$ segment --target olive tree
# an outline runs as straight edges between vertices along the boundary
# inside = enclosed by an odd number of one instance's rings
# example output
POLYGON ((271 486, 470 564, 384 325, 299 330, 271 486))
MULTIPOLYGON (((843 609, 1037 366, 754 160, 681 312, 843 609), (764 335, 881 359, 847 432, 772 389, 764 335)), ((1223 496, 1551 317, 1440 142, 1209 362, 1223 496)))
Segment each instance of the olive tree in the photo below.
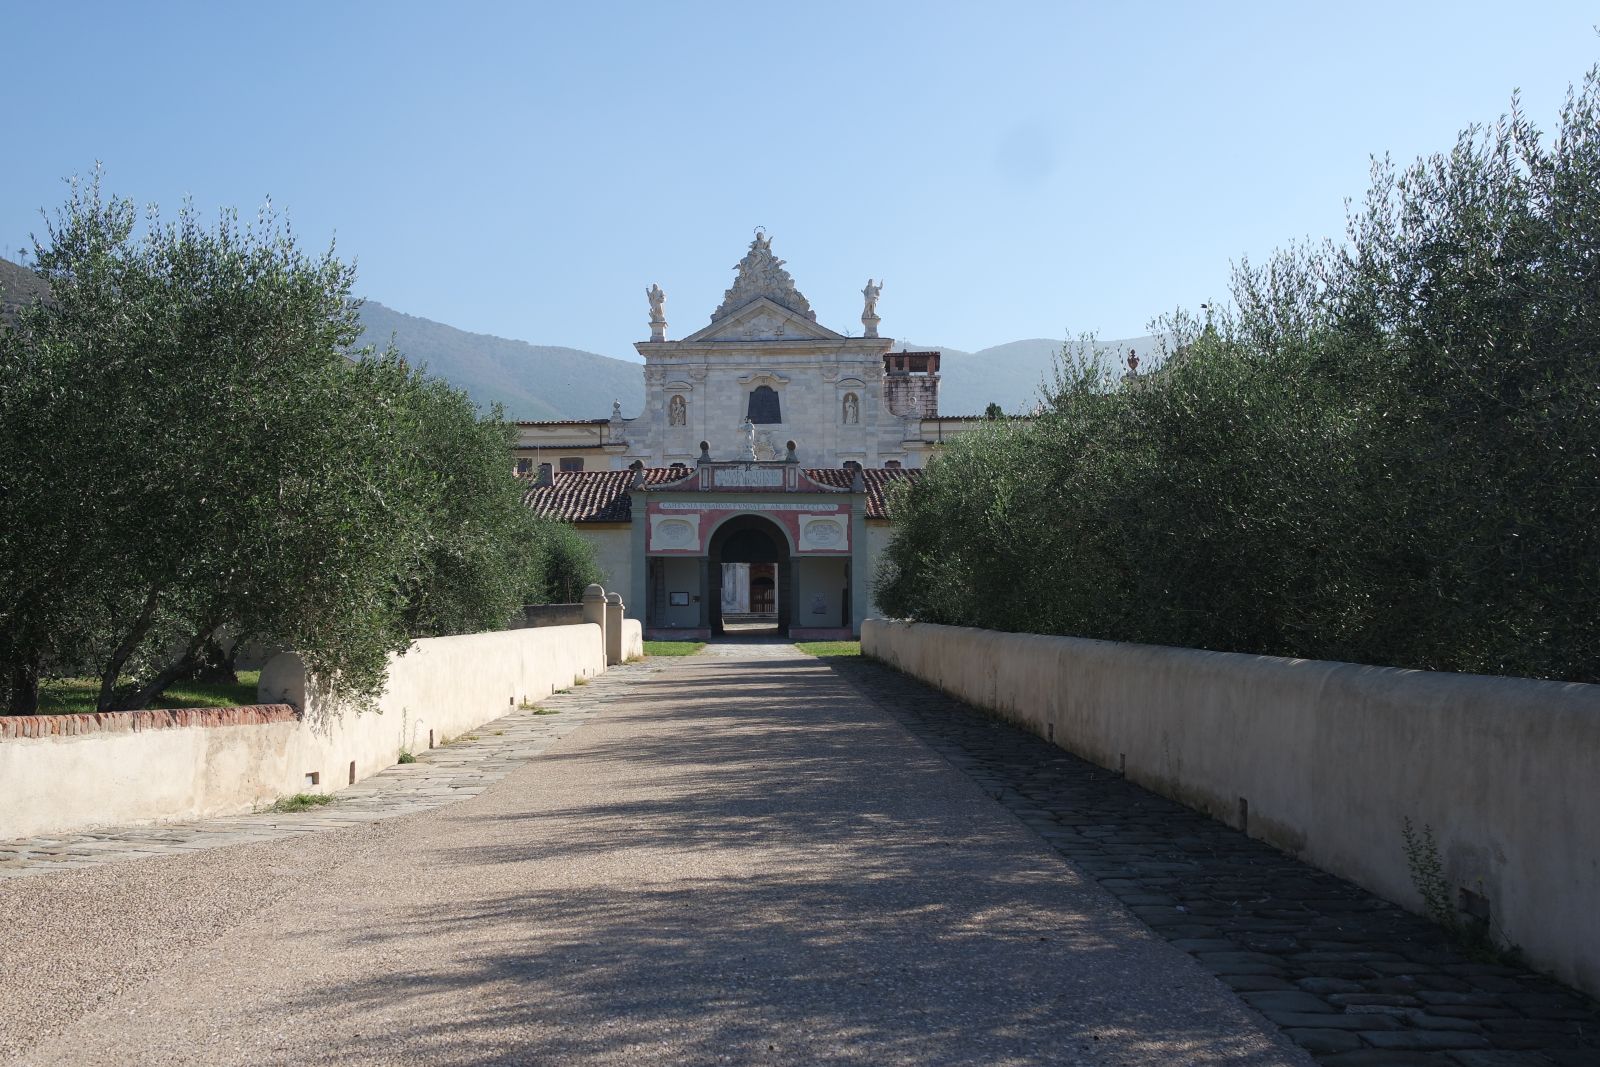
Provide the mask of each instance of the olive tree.
POLYGON ((464 395, 410 367, 394 352, 351 351, 359 329, 352 270, 333 255, 304 253, 287 224, 268 208, 248 225, 227 211, 209 226, 187 205, 171 223, 102 192, 97 176, 73 189, 35 248, 36 269, 49 283, 50 299, 27 308, 0 335, 0 682, 12 712, 31 711, 43 676, 88 673, 99 679, 101 710, 146 706, 224 630, 295 648, 334 693, 360 699, 381 687, 386 659, 419 634, 461 632, 503 625, 532 582, 539 534, 522 505, 507 459, 508 430, 496 414, 480 420, 464 395))

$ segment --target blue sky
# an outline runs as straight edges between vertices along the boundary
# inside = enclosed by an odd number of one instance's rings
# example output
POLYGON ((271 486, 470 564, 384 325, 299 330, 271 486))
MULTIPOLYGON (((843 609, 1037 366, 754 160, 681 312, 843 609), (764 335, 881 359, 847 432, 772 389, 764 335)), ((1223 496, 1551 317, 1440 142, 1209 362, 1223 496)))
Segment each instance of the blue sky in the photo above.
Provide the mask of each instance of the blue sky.
POLYGON ((824 324, 857 333, 865 279, 887 279, 879 307, 884 335, 972 350, 1021 338, 1095 331, 1108 339, 1141 333, 1153 314, 1225 295, 1229 264, 1297 238, 1340 233, 1345 199, 1363 194, 1372 153, 1404 159, 1447 148, 1464 124, 1495 119, 1520 87, 1527 112, 1548 129, 1566 91, 1600 55, 1600 9, 1581 3, 1104 4, 698 4, 276 3, 270 5, 82 3, 2 5, 11 96, 0 165, 0 254, 14 259, 69 175, 103 160, 110 189, 141 202, 254 208, 269 194, 313 247, 332 239, 360 266, 360 292, 395 308, 472 330, 634 359, 631 342, 647 337, 645 286, 664 287, 672 337, 705 325, 756 225, 764 225, 824 324))

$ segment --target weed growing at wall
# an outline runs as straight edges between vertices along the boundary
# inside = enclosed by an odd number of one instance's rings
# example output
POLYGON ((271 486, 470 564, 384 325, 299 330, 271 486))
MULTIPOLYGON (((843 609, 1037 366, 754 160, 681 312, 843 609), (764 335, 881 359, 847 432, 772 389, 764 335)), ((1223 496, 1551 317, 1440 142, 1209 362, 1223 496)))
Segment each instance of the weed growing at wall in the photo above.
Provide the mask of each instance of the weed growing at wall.
POLYGON ((268 810, 277 813, 295 813, 330 804, 334 802, 335 798, 332 794, 312 793, 300 793, 289 796, 282 797, 275 801, 268 810))
POLYGON ((1408 816, 1402 819, 1402 836, 1407 863, 1413 885, 1422 899, 1425 915, 1443 930, 1452 947, 1476 961, 1514 966, 1520 964, 1520 953, 1516 946, 1503 944, 1487 912, 1481 916, 1465 915, 1457 904, 1458 897, 1465 897, 1445 877, 1433 827, 1425 824, 1419 833, 1408 816))

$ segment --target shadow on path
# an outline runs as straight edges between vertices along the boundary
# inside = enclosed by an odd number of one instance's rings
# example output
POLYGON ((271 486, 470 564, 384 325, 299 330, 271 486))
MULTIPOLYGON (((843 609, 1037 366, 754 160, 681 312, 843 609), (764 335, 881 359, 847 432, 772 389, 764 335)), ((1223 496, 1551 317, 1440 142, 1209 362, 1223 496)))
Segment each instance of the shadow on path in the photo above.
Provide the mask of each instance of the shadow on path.
POLYGON ((1524 969, 1466 958, 1451 949, 1438 928, 1358 888, 1194 811, 1130 783, 1119 776, 871 660, 829 659, 835 673, 888 712, 1116 897, 1157 934, 1187 951, 1326 1065, 1597 1067, 1600 1063, 1600 1007, 1580 993, 1524 969))

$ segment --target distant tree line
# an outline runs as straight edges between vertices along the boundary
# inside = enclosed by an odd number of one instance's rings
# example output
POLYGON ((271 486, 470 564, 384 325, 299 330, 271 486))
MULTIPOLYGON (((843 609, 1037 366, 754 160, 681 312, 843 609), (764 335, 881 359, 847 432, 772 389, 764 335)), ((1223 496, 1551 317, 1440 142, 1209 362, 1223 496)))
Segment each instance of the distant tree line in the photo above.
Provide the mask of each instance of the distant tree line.
POLYGON ((1378 162, 1364 204, 1351 210, 1346 242, 1292 248, 1235 271, 1231 304, 1202 321, 1178 312, 1156 324, 1173 344, 1156 370, 1130 375, 1089 341, 1067 346, 1040 415, 1029 422, 990 422, 959 440, 892 503, 898 531, 876 580, 879 603, 891 614, 939 623, 1436 669, 1600 681, 1600 114, 1600 80, 1593 70, 1566 101, 1554 138, 1544 139, 1517 107, 1496 125, 1465 130, 1452 150, 1401 168, 1378 162))
POLYGON ((573 530, 532 516, 509 469, 510 428, 496 414, 481 419, 466 395, 409 367, 397 352, 351 351, 360 332, 351 266, 300 250, 288 225, 268 208, 251 224, 228 212, 209 227, 186 205, 173 223, 102 192, 98 176, 73 188, 33 253, 50 294, 0 326, 0 708, 27 714, 37 708, 40 684, 66 676, 98 678, 100 710, 148 707, 174 681, 215 664, 224 645, 249 638, 298 651, 334 694, 359 702, 381 689, 387 657, 417 637, 501 628, 524 603, 571 594, 596 576, 593 559, 573 530))

